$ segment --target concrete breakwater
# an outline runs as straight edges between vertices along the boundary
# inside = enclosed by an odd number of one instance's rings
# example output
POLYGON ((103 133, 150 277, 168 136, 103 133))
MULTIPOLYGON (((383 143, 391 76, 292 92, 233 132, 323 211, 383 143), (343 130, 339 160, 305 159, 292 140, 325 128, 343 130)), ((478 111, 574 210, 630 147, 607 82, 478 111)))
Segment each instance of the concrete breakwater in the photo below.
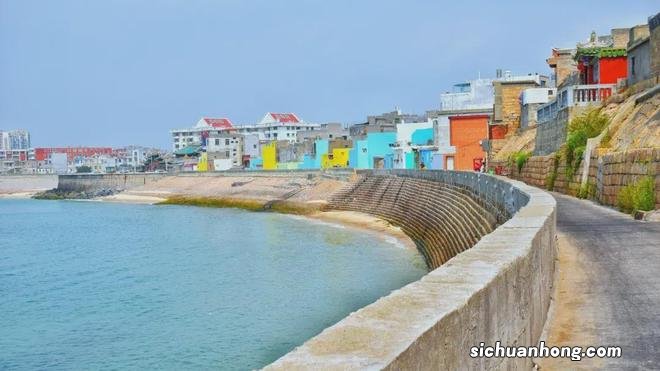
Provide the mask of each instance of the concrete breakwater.
MULTIPOLYGON (((266 369, 457 369, 490 368, 497 369, 530 368, 533 362, 529 358, 486 359, 469 357, 469 348, 483 342, 492 346, 497 340, 508 345, 533 345, 538 342, 547 316, 554 275, 556 208, 554 199, 546 192, 517 181, 471 172, 384 170, 366 170, 353 173, 285 172, 256 172, 166 175, 155 174, 148 178, 138 175, 122 184, 131 193, 159 196, 188 195, 211 197, 235 197, 264 200, 286 199, 304 203, 327 202, 326 210, 353 210, 376 215, 398 226, 413 239, 432 271, 421 279, 352 314, 273 363, 266 369)), ((65 178, 59 179, 63 187, 93 187, 93 178, 65 178)), ((112 175, 120 179, 103 180, 103 188, 122 181, 122 175, 112 175)))
POLYGON ((541 336, 549 308, 555 268, 556 203, 552 197, 543 191, 518 182, 476 173, 436 171, 370 171, 356 185, 347 187, 330 200, 329 207, 372 212, 402 224, 404 229, 418 238, 418 245, 433 268, 446 261, 420 280, 404 287, 347 317, 265 368, 269 370, 342 369, 531 369, 533 360, 527 358, 470 358, 470 347, 481 344, 494 345, 497 340, 506 345, 536 345, 541 336), (441 192, 435 200, 423 194, 439 191, 433 181, 451 190, 441 192), (480 233, 481 237, 470 249, 470 244, 480 233), (385 206, 378 211, 378 204, 385 206), (455 215, 457 220, 448 222, 455 215))

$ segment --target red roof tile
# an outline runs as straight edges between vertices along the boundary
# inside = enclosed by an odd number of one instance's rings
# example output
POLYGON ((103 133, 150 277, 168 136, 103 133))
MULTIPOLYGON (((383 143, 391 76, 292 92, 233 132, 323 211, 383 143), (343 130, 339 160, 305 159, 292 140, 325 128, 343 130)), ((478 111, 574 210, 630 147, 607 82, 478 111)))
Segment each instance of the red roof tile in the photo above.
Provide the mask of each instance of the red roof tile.
POLYGON ((299 123, 300 121, 295 114, 291 113, 269 113, 275 120, 281 123, 299 123))
POLYGON ((225 118, 204 118, 204 121, 210 126, 215 128, 228 129, 233 127, 232 123, 229 119, 225 118))

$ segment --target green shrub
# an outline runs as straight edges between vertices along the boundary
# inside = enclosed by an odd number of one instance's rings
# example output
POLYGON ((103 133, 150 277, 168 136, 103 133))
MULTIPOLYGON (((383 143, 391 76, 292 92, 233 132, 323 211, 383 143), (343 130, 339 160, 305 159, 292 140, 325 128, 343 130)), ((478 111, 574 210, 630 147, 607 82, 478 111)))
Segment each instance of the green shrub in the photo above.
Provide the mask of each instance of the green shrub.
POLYGON ((592 109, 574 118, 569 125, 566 145, 565 149, 566 171, 567 178, 572 178, 580 165, 586 148, 587 140, 597 136, 606 128, 609 122, 609 118, 598 109, 592 109))
POLYGON ((620 190, 617 196, 617 205, 622 211, 630 213, 637 211, 647 211, 655 209, 655 200, 654 177, 647 176, 627 185, 620 190))
POLYGON ((515 164, 519 174, 522 170, 522 169, 528 160, 531 156, 531 152, 529 151, 519 151, 512 153, 509 157, 509 165, 512 166, 515 164))
POLYGON ((580 188, 575 196, 582 199, 592 199, 595 197, 596 193, 596 185, 592 182, 588 182, 585 184, 580 186, 580 188))
POLYGON ((556 152, 554 158, 553 167, 552 171, 546 178, 546 186, 547 190, 552 191, 554 190, 555 182, 557 177, 558 169, 559 164, 561 160, 561 153, 563 149, 561 150, 556 152))
POLYGON ((547 176, 545 181, 546 185, 546 189, 550 191, 553 191, 557 175, 557 172, 555 171, 547 176))

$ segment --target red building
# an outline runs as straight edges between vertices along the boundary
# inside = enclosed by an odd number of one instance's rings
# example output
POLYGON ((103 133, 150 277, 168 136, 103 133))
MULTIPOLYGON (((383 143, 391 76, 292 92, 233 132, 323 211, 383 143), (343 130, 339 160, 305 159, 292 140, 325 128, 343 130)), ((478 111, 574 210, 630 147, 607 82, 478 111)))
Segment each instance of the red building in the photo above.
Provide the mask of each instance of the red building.
POLYGON ((589 48, 585 49, 578 49, 576 55, 581 84, 616 84, 619 78, 627 78, 627 58, 626 49, 604 48, 589 48))
POLYGON ((473 114, 469 115, 450 116, 450 145, 455 147, 456 152, 454 156, 447 156, 445 160, 445 169, 448 161, 453 161, 453 168, 456 170, 475 170, 476 163, 480 164, 487 157, 481 145, 482 141, 488 138, 489 134, 489 123, 490 115, 484 114, 473 114))
POLYGON ((72 161, 77 157, 88 157, 99 154, 106 155, 110 155, 113 153, 113 149, 109 147, 52 147, 50 148, 35 148, 35 160, 40 161, 44 161, 49 157, 51 153, 65 153, 67 156, 67 161, 72 161))

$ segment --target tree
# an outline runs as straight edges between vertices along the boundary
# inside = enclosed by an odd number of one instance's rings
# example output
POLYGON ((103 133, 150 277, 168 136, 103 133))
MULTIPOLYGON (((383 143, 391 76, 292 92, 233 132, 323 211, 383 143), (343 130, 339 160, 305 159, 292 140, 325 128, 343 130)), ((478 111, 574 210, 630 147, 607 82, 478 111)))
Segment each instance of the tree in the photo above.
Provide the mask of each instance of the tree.
POLYGON ((90 173, 92 172, 92 168, 89 166, 84 165, 82 166, 76 167, 76 172, 79 173, 90 173))

